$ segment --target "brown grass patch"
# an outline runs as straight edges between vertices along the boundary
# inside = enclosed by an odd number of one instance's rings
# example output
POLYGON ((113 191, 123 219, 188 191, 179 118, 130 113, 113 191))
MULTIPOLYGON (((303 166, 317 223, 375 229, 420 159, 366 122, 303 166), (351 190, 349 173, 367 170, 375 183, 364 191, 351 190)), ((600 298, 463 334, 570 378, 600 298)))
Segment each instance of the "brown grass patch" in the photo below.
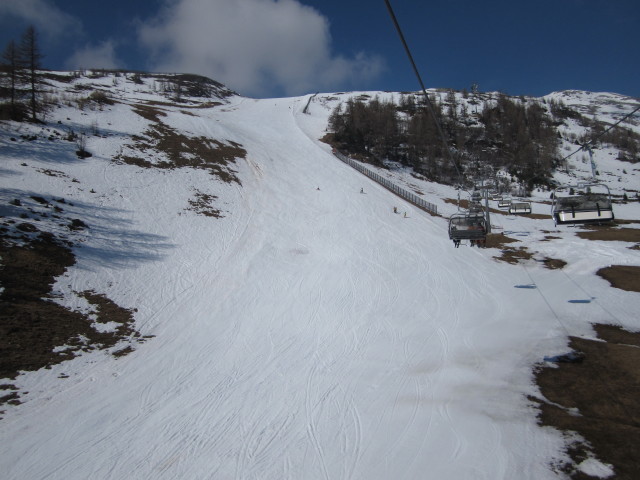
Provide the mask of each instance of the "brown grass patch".
POLYGON ((499 256, 494 256, 493 258, 500 261, 504 261, 511 264, 516 264, 523 260, 529 260, 533 258, 533 254, 524 247, 515 248, 507 247, 502 250, 502 254, 499 256))
POLYGON ((488 234, 486 238, 486 242, 485 247, 488 248, 503 248, 507 245, 513 243, 518 243, 519 240, 508 237, 503 234, 488 234))
POLYGON ((576 353, 574 361, 556 361, 557 369, 541 364, 534 375, 544 399, 532 399, 539 408, 539 423, 544 426, 551 426, 568 433, 577 432, 586 442, 575 441, 567 450, 574 463, 560 466, 560 470, 577 480, 590 478, 575 467, 585 459, 595 455, 600 461, 613 465, 616 479, 630 480, 640 478, 640 460, 637 454, 640 447, 640 357, 640 334, 628 332, 618 327, 607 325, 596 325, 595 329, 602 341, 570 337, 570 350, 576 353))
POLYGON ((69 178, 66 174, 60 171, 49 169, 37 169, 35 170, 39 172, 52 177, 56 177, 69 178))
POLYGON ((550 220, 552 216, 543 214, 529 213, 531 214, 524 214, 525 217, 534 219, 543 220, 550 220))
POLYGON ((224 218, 220 210, 213 207, 213 203, 218 197, 214 195, 207 194, 197 191, 196 190, 195 199, 189 201, 190 206, 191 206, 190 210, 194 211, 199 214, 206 216, 218 218, 224 218))
MULTIPOLYGON (((494 259, 512 264, 516 264, 521 261, 533 259, 534 254, 530 252, 524 247, 515 248, 507 245, 509 244, 519 242, 518 240, 508 237, 503 234, 487 234, 486 248, 497 248, 501 249, 501 256, 493 256, 494 259)), ((562 269, 567 263, 562 260, 545 257, 545 258, 542 262, 546 268, 553 269, 562 269)))
POLYGON ((627 291, 640 292, 640 266, 614 265, 600 269, 595 273, 609 282, 614 287, 627 291))
POLYGON ((494 259, 512 264, 516 264, 520 262, 518 261, 531 259, 534 256, 524 247, 515 248, 507 245, 513 243, 518 243, 520 240, 513 239, 502 234, 488 234, 486 240, 485 248, 497 248, 501 249, 501 256, 493 256, 494 259))
MULTIPOLYGON (((70 242, 58 240, 50 233, 42 232, 32 239, 26 236, 19 237, 23 244, 16 244, 11 231, 16 226, 6 221, 0 240, 0 256, 2 260, 0 279, 3 290, 0 294, 0 378, 14 379, 22 371, 35 371, 73 358, 84 351, 111 348, 124 340, 134 338, 139 342, 143 341, 133 327, 133 311, 121 308, 105 296, 91 291, 86 291, 79 294, 89 302, 93 315, 70 310, 53 301, 51 289, 56 277, 61 275, 75 263, 75 258, 69 246, 70 242), (96 324, 112 323, 118 324, 112 331, 101 331, 96 324)), ((0 396, 0 405, 19 403, 17 391, 0 396)))
POLYGON ((155 168, 168 169, 189 167, 207 170, 213 175, 228 183, 234 182, 241 183, 231 166, 237 158, 245 158, 247 151, 239 144, 232 141, 223 142, 205 137, 189 137, 178 132, 162 122, 160 117, 167 116, 165 112, 157 108, 147 105, 135 105, 134 111, 153 123, 143 136, 133 136, 134 144, 127 146, 134 150, 147 153, 144 157, 140 156, 124 155, 115 158, 126 163, 145 168, 155 168), (156 161, 152 161, 148 158, 160 158, 156 161))
POLYGON ((588 231, 580 231, 576 233, 578 237, 589 240, 612 241, 618 241, 638 243, 640 242, 640 229, 630 228, 616 228, 597 226, 591 226, 588 231))
POLYGON ((160 122, 160 117, 166 117, 167 115, 165 111, 150 105, 145 105, 139 104, 133 106, 133 111, 144 118, 152 122, 160 122))
POLYGON ((560 269, 564 268, 567 264, 567 262, 563 260, 559 259, 555 259, 547 257, 544 258, 543 263, 547 269, 560 269))
POLYGON ((0 282, 5 289, 0 296, 2 308, 0 315, 0 378, 14 378, 20 370, 35 370, 74 357, 77 351, 86 351, 98 348, 111 348, 123 338, 137 335, 132 327, 133 319, 131 311, 123 309, 104 296, 88 291, 80 294, 91 304, 97 319, 91 320, 84 314, 69 310, 52 301, 50 290, 55 278, 65 272, 76 261, 70 249, 49 237, 42 236, 27 246, 11 245, 3 241, 0 247, 3 267, 0 271, 0 282), (94 321, 98 323, 116 322, 120 325, 112 332, 107 333, 96 330, 92 325, 94 321), (55 353, 53 348, 68 345, 65 350, 55 353))

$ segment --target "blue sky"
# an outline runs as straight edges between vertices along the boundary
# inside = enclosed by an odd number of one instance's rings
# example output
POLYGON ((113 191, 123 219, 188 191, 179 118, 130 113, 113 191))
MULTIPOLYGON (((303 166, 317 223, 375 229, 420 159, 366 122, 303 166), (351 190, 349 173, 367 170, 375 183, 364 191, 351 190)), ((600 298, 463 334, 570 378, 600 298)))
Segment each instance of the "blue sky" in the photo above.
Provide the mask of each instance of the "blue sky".
MULTIPOLYGON (((34 25, 39 35, 44 67, 56 70, 97 67, 152 71, 198 73, 220 81, 241 94, 258 98, 299 95, 318 91, 379 90, 404 91, 420 89, 383 0, 112 0, 108 2, 91 2, 84 0, 0 0, 0 45, 3 49, 11 39, 18 41, 26 26, 34 25)), ((640 2, 636 0, 543 0, 532 1, 478 0, 390 0, 426 86, 461 89, 477 84, 481 91, 502 91, 509 94, 539 96, 558 90, 575 89, 616 92, 640 98, 640 2)))

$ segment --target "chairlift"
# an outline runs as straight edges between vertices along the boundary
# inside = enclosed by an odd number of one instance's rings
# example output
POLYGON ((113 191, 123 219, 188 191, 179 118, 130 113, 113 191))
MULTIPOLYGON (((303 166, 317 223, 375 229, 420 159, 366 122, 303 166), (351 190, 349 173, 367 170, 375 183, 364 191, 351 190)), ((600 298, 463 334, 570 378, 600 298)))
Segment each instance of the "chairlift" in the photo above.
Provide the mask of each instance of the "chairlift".
POLYGON ((516 201, 511 203, 509 206, 509 211, 508 209, 509 214, 531 214, 532 212, 531 202, 525 201, 516 201))
POLYGON ((609 223, 614 220, 614 215, 610 190, 608 186, 596 180, 596 166, 591 149, 588 142, 580 147, 575 153, 581 150, 588 151, 592 173, 592 181, 570 185, 559 186, 554 190, 551 214, 556 224, 598 224, 609 223))
POLYGON ((605 184, 595 182, 591 183, 582 183, 575 185, 565 185, 558 187, 554 190, 551 214, 556 224, 589 224, 608 223, 614 220, 614 215, 610 190, 605 184))
POLYGON ((470 211, 466 212, 458 212, 452 215, 449 220, 449 237, 457 248, 462 240, 470 240, 471 246, 475 245, 482 246, 486 241, 487 230, 486 225, 486 218, 481 210, 474 212, 470 211))
POLYGON ((498 207, 501 208, 508 208, 511 206, 512 202, 511 198, 504 198, 504 197, 499 200, 498 201, 498 207))

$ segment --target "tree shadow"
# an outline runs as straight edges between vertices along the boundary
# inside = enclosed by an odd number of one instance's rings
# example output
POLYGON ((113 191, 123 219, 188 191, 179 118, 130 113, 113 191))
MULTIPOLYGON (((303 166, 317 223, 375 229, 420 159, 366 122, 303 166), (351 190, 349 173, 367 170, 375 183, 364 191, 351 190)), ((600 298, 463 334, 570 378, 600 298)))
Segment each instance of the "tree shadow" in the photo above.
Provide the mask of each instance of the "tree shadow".
POLYGON ((0 189, 0 220, 3 236, 17 240, 32 240, 42 234, 51 234, 69 245, 73 245, 78 268, 91 269, 98 267, 117 268, 133 268, 141 263, 162 260, 168 250, 176 247, 168 241, 168 237, 139 230, 135 226, 134 222, 126 218, 131 211, 112 207, 107 207, 61 197, 43 196, 36 192, 14 189, 0 189))

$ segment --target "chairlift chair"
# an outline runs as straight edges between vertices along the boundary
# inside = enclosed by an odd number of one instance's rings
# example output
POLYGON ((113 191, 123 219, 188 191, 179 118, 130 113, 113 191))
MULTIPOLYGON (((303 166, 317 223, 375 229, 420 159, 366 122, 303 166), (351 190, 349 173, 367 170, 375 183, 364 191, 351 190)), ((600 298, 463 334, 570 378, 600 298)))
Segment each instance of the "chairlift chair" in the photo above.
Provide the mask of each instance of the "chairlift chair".
POLYGON ((509 214, 528 214, 532 213, 531 202, 525 201, 518 201, 512 202, 509 206, 509 214))
POLYGON ((452 215, 449 220, 449 237, 454 243, 457 248, 462 240, 471 240, 471 245, 478 244, 484 244, 487 235, 486 220, 483 212, 459 212, 452 215))
POLYGON ((554 190, 551 214, 556 224, 590 224, 607 223, 615 220, 612 204, 610 189, 605 185, 601 183, 584 183, 575 185, 565 185, 558 187, 554 190))
POLYGON ((501 208, 508 208, 511 206, 512 202, 513 201, 509 198, 500 198, 502 199, 498 200, 498 207, 501 208))

